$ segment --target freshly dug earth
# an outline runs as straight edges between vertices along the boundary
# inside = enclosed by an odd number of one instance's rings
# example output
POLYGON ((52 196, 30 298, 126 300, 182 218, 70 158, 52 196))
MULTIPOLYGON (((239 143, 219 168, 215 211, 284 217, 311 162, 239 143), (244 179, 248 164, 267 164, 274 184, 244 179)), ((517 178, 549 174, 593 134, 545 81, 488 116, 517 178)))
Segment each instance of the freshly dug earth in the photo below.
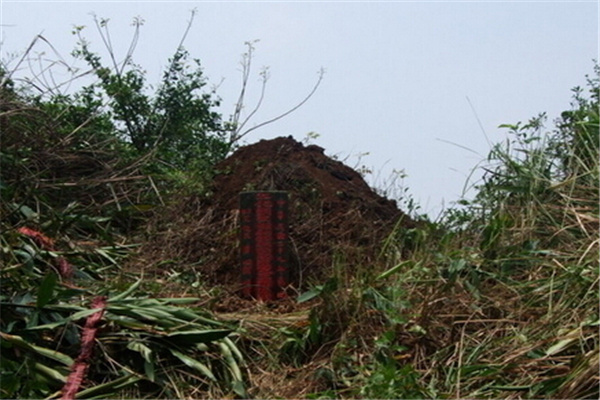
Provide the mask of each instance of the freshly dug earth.
POLYGON ((308 283, 322 281, 332 274, 332 268, 335 263, 351 266, 369 266, 377 259, 383 241, 396 227, 411 228, 416 224, 398 208, 395 201, 381 197, 368 186, 359 173, 340 162, 326 156, 323 149, 315 145, 304 146, 290 137, 282 137, 271 140, 263 140, 255 144, 241 148, 217 166, 217 171, 209 197, 182 199, 161 217, 160 228, 145 251, 154 261, 171 260, 180 265, 189 266, 200 272, 204 279, 214 284, 224 285, 235 291, 240 284, 238 239, 239 231, 238 212, 240 191, 279 190, 289 192, 290 248, 290 261, 295 287, 305 287, 308 283))

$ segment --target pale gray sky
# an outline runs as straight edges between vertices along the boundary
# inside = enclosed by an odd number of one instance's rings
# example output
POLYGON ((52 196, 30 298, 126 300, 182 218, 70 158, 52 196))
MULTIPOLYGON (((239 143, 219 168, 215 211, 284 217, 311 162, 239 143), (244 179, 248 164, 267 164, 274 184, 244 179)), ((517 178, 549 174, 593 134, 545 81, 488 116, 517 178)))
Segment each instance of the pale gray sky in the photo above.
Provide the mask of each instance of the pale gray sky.
MULTIPOLYGON (((161 69, 175 50, 194 7, 199 11, 185 45, 193 57, 200 58, 206 75, 214 85, 224 79, 217 93, 224 99, 221 111, 226 119, 231 114, 240 89, 239 56, 245 51, 244 42, 257 39, 249 108, 259 94, 259 67, 269 65, 271 74, 263 107, 253 120, 256 124, 273 117, 295 105, 310 91, 322 66, 327 72, 317 94, 300 110, 280 121, 256 130, 247 137, 247 142, 289 134, 302 141, 311 130, 322 135, 314 141, 329 153, 338 155, 354 167, 358 153, 371 153, 360 161, 375 171, 371 179, 381 186, 392 170, 405 170, 408 175, 404 183, 426 212, 435 213, 445 204, 459 200, 467 175, 491 148, 477 121, 477 116, 492 143, 505 137, 498 124, 525 121, 545 110, 552 119, 569 107, 571 87, 585 85, 585 75, 593 72, 593 60, 598 58, 598 2, 265 2, 31 1, 1 1, 2 57, 24 50, 39 32, 68 60, 77 39, 70 33, 73 25, 86 25, 85 35, 99 53, 103 49, 90 13, 110 19, 109 27, 119 55, 124 56, 133 32, 130 21, 138 15, 145 19, 134 60, 146 69, 151 82, 159 82, 161 69), (476 155, 448 142, 471 149, 476 155)), ((36 50, 53 57, 48 48, 40 44, 36 50)))

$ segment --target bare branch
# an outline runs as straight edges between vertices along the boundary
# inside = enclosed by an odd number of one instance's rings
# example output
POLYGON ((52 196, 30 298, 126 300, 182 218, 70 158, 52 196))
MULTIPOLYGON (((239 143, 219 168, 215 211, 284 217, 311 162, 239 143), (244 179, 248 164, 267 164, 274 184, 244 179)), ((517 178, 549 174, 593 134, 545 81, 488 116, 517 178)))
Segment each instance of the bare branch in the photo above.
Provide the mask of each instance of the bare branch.
POLYGON ((261 94, 256 106, 239 126, 237 126, 235 131, 236 135, 243 130, 243 128, 252 117, 254 116, 261 106, 265 95, 267 82, 269 78, 268 72, 268 68, 264 67, 266 68, 261 72, 262 82, 261 90, 261 94))
MULTIPOLYGON (((231 136, 231 143, 236 142, 235 138, 240 129, 239 124, 241 113, 244 107, 244 102, 248 81, 250 74, 254 48, 253 44, 258 42, 258 40, 254 40, 253 42, 244 42, 248 49, 246 53, 243 54, 241 63, 242 67, 242 84, 239 97, 236 103, 234 112, 230 120, 234 130, 231 136)), ((263 93, 266 82, 263 81, 263 93)))
POLYGON ((54 93, 54 90, 58 90, 64 84, 59 84, 56 80, 52 69, 56 66, 62 66, 73 75, 73 69, 68 64, 57 50, 42 34, 37 34, 14 67, 9 71, 6 65, 7 74, 5 79, 13 79, 25 82, 43 94, 48 93, 54 93), (56 58, 55 60, 49 60, 44 58, 45 52, 38 53, 35 58, 31 54, 34 48, 40 41, 44 42, 50 49, 56 58), (23 63, 26 63, 33 78, 13 78, 13 76, 21 67, 23 63), (34 69, 34 60, 38 67, 34 69), (34 81, 38 83, 38 85, 34 84, 34 81), (37 70, 40 72, 35 72, 37 70))
POLYGON ((298 109, 306 103, 314 94, 322 82, 325 71, 322 67, 318 74, 319 76, 316 83, 310 93, 300 102, 295 106, 289 110, 272 119, 265 121, 247 130, 240 134, 236 134, 235 141, 237 141, 251 132, 259 128, 277 121, 289 115, 298 109))
POLYGON ((124 69, 129 62, 131 60, 139 39, 139 35, 140 27, 143 23, 143 21, 140 17, 136 17, 131 25, 135 26, 134 34, 130 44, 130 46, 126 54, 125 60, 123 62, 121 73, 122 73, 124 69))
POLYGON ((112 44, 110 40, 110 36, 109 31, 107 25, 109 20, 103 18, 99 21, 96 14, 92 13, 93 18, 98 31, 103 42, 108 51, 116 74, 119 76, 121 75, 121 71, 119 70, 117 61, 116 60, 114 50, 112 44), (106 36, 103 32, 103 28, 106 32, 106 36))
POLYGON ((177 48, 178 51, 182 48, 186 38, 190 30, 193 23, 193 21, 197 12, 197 11, 196 7, 190 11, 191 15, 190 19, 182 37, 179 44, 177 48))
POLYGON ((294 107, 272 119, 263 122, 255 126, 244 131, 244 128, 261 107, 265 96, 267 83, 269 79, 269 72, 267 67, 263 68, 260 74, 262 83, 260 96, 258 101, 253 109, 244 120, 240 124, 241 115, 244 105, 247 88, 252 64, 254 48, 253 44, 259 40, 245 43, 248 49, 242 56, 242 83, 240 93, 230 120, 231 127, 230 144, 236 143, 243 137, 254 130, 279 120, 289 115, 305 104, 314 94, 320 85, 324 75, 325 71, 322 67, 319 72, 319 76, 314 86, 308 95, 294 107))
POLYGON ((31 52, 36 42, 42 38, 41 34, 37 34, 31 42, 27 49, 25 51, 23 55, 17 63, 13 70, 8 73, 6 77, 6 79, 10 79, 13 74, 18 70, 21 64, 25 61, 26 57, 28 58, 29 53, 31 52))

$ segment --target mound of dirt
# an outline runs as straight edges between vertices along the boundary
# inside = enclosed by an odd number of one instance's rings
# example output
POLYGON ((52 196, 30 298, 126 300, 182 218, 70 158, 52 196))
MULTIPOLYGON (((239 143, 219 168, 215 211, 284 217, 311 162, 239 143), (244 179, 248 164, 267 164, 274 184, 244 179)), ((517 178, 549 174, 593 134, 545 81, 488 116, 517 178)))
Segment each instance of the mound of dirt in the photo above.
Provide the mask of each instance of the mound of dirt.
POLYGON ((289 192, 289 211, 291 251, 290 261, 295 284, 305 286, 307 282, 326 279, 336 259, 348 265, 368 265, 375 260, 383 240, 398 224, 407 228, 414 227, 414 222, 397 207, 396 202, 380 196, 369 187, 359 173, 344 164, 325 155, 323 149, 315 145, 305 146, 290 137, 282 137, 271 140, 263 140, 255 144, 241 148, 217 166, 217 173, 211 188, 212 195, 207 198, 183 199, 173 212, 166 215, 169 226, 158 234, 152 246, 154 260, 168 259, 192 266, 206 279, 214 283, 234 286, 239 284, 238 212, 240 192, 252 190, 280 190, 289 192))

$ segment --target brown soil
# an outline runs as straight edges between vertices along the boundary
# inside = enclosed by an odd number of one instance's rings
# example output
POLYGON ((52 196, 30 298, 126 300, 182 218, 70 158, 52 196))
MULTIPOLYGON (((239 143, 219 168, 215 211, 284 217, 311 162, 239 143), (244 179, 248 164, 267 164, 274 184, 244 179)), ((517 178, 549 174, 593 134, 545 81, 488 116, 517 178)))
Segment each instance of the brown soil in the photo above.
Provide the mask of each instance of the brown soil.
POLYGON ((321 281, 331 275, 335 260, 345 261, 343 265, 370 265, 376 260, 382 241, 397 226, 408 228, 414 227, 414 222, 397 208, 396 202, 378 195, 366 184, 361 175, 349 167, 325 155, 322 148, 315 145, 304 146, 290 137, 282 137, 271 140, 263 140, 255 144, 241 148, 217 166, 217 173, 211 188, 212 195, 207 198, 184 198, 161 218, 160 229, 151 242, 150 254, 154 261, 172 260, 200 271, 205 279, 216 284, 221 284, 234 290, 239 281, 238 221, 239 193, 250 190, 280 190, 289 192, 291 254, 290 261, 296 284, 303 287, 309 282, 321 281))

